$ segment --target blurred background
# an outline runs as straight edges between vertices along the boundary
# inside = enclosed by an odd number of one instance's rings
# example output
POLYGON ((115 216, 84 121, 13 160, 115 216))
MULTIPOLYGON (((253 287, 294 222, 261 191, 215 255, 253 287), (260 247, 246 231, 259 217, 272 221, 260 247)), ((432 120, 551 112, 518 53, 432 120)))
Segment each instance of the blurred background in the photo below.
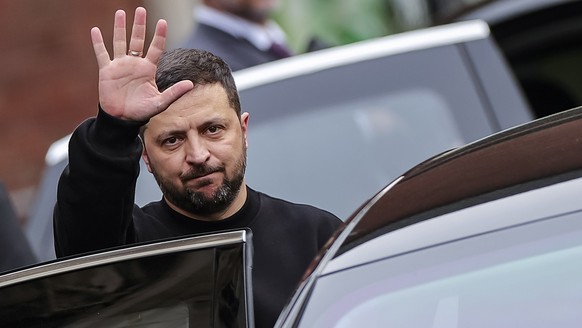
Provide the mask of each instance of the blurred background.
MULTIPOLYGON (((165 18, 169 24, 168 48, 178 47, 193 30, 197 0, 112 0, 90 1, 66 0, 0 0, 0 42, 2 49, 0 56, 2 64, 0 76, 0 153, 0 181, 5 184, 20 220, 25 222, 43 172, 44 158, 50 144, 70 133, 84 119, 95 114, 97 109, 97 68, 90 40, 89 29, 94 26, 101 27, 105 40, 111 40, 114 12, 118 9, 127 10, 130 23, 134 7, 141 6, 147 7, 150 28, 158 18, 165 18)), ((275 18, 287 33, 291 47, 300 54, 308 40, 315 36, 330 45, 339 45, 431 25, 458 11, 483 1, 472 0, 282 0, 275 18)))

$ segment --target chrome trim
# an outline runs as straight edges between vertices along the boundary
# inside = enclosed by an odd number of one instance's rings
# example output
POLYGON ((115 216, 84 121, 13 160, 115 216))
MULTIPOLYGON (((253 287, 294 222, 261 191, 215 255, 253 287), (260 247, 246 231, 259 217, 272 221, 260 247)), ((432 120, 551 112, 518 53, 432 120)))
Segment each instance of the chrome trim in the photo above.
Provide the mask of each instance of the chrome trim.
POLYGON ((68 157, 68 144, 72 134, 70 134, 52 143, 49 148, 45 156, 45 161, 48 166, 52 166, 57 164, 68 157))
POLYGON ((160 242, 153 244, 136 246, 79 257, 46 264, 10 273, 0 276, 0 288, 27 281, 44 277, 86 268, 149 256, 159 255, 177 252, 221 246, 247 242, 247 233, 244 229, 236 231, 217 233, 209 235, 199 236, 175 240, 160 242))
POLYGON ((236 83, 239 91, 282 80, 362 61, 403 53, 435 47, 487 38, 490 34, 489 26, 483 20, 472 20, 405 32, 330 48, 263 64, 238 71, 234 73, 236 83))

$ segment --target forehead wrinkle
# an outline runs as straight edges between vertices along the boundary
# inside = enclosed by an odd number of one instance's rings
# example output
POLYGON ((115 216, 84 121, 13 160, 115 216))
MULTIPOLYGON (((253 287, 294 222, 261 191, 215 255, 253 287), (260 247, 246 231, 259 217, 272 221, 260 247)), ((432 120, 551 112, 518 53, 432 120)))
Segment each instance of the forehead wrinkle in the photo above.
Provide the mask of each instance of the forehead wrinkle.
POLYGON ((218 84, 209 84, 207 85, 196 85, 194 89, 191 90, 178 99, 163 112, 158 115, 161 115, 175 113, 176 116, 183 117, 191 116, 206 111, 206 115, 216 114, 214 112, 219 109, 227 108, 230 110, 235 111, 230 105, 228 97, 223 87, 218 84), (211 110, 211 114, 207 112, 211 110))

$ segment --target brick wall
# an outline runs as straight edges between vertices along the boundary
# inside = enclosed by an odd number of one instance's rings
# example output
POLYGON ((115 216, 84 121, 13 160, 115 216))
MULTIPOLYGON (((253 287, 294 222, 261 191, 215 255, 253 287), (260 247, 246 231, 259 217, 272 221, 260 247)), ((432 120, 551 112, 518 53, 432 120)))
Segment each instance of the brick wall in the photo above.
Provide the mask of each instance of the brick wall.
POLYGON ((113 16, 116 9, 125 9, 131 18, 135 7, 141 4, 142 0, 108 0, 92 1, 70 0, 0 0, 0 148, 0 179, 7 187, 20 216, 25 219, 30 203, 34 198, 34 188, 38 185, 42 172, 45 153, 52 142, 68 134, 85 118, 96 113, 97 95, 97 68, 90 40, 90 27, 101 26, 105 40, 111 40, 113 16))

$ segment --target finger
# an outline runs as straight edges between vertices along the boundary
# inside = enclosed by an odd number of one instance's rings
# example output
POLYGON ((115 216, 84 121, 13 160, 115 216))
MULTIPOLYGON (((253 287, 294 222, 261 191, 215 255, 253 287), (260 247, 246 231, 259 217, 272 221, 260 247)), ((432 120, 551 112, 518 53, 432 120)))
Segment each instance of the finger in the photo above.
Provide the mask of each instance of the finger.
POLYGON ((164 50, 165 46, 167 31, 167 21, 161 19, 157 22, 154 35, 149 47, 145 58, 152 62, 156 65, 161 55, 164 50))
POLYGON ((193 89, 194 85, 193 85, 192 81, 187 80, 183 80, 175 84, 161 93, 160 98, 160 110, 164 110, 171 104, 183 95, 189 91, 193 89))
POLYGON ((133 51, 141 53, 143 52, 146 30, 146 9, 141 7, 136 8, 129 47, 128 51, 133 51))
POLYGON ((115 14, 114 26, 113 39, 113 50, 114 58, 118 58, 127 54, 126 29, 126 16, 124 10, 118 10, 115 14))
POLYGON ((103 38, 100 29, 96 27, 91 29, 91 38, 99 69, 105 66, 110 62, 110 57, 103 41, 103 38))

